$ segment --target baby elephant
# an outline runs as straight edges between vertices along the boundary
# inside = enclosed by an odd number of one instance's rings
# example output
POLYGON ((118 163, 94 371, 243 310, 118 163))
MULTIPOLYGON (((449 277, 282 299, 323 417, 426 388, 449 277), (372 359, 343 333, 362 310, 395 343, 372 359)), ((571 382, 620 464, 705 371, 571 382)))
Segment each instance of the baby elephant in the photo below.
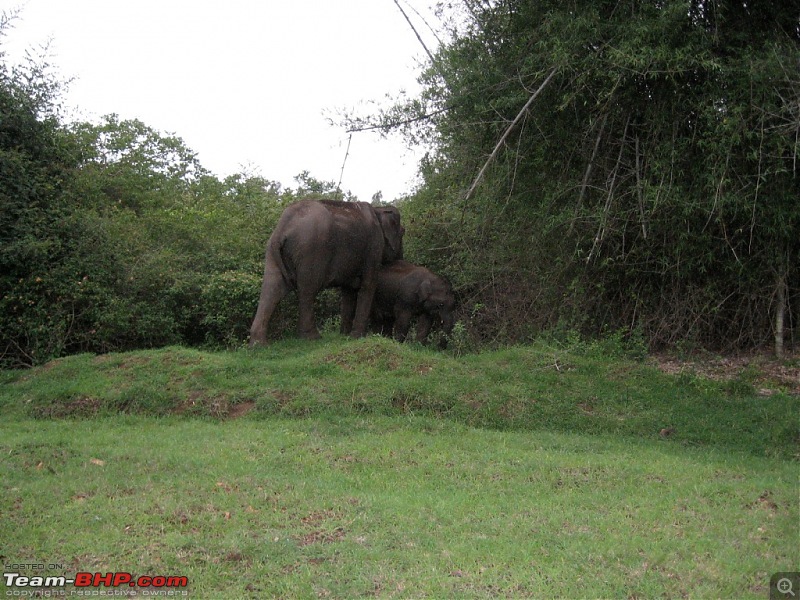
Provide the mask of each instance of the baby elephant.
POLYGON ((417 342, 424 342, 435 322, 441 322, 444 333, 450 333, 454 326, 454 314, 455 298, 450 283, 424 267, 413 264, 403 260, 398 260, 382 266, 378 274, 376 290, 371 311, 371 316, 374 326, 378 328, 381 334, 395 337, 400 342, 405 340, 413 317, 417 317, 417 342))

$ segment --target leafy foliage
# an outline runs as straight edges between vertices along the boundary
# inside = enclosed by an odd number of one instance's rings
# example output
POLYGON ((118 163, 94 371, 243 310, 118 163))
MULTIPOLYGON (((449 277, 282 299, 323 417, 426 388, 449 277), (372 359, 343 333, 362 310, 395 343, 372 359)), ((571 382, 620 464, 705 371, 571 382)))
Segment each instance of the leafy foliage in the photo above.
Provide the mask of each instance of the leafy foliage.
POLYGON ((201 288, 202 317, 201 324, 207 328, 207 336, 212 340, 219 340, 230 346, 235 346, 247 337, 252 316, 242 310, 243 307, 256 304, 261 283, 261 277, 254 273, 239 271, 226 271, 212 276, 201 288))
POLYGON ((409 246, 419 261, 443 266, 460 282, 466 312, 483 306, 472 330, 481 338, 526 339, 534 332, 565 322, 586 332, 641 331, 652 346, 689 338, 710 346, 762 345, 771 335, 777 287, 789 285, 790 326, 797 328, 800 272, 800 180, 797 169, 800 98, 799 61, 800 23, 793 3, 679 1, 481 2, 449 2, 451 37, 421 78, 422 96, 394 107, 377 120, 384 128, 402 121, 410 138, 431 140, 435 148, 422 167, 425 182, 403 207, 409 221, 409 246), (471 199, 465 193, 499 139, 510 132, 471 199), (554 67, 557 73, 525 113, 519 112, 554 67), (508 132, 510 122, 521 116, 515 129, 508 132))
POLYGON ((0 355, 9 352, 34 360, 63 351, 62 332, 69 326, 64 315, 73 308, 59 300, 77 284, 71 275, 70 255, 76 251, 76 241, 81 237, 69 234, 80 232, 80 224, 69 217, 69 183, 76 161, 73 140, 62 134, 55 114, 57 97, 52 95, 47 104, 39 94, 48 88, 50 79, 42 79, 41 71, 34 64, 10 69, 0 62, 0 291, 0 355), (49 275, 55 271, 61 276, 57 282, 49 275))
MULTIPOLYGON (((97 123, 61 124, 58 117, 58 86, 45 65, 33 62, 26 68, 3 66, 0 76, 0 359, 2 366, 34 365, 66 353, 104 352, 179 343, 237 347, 244 339, 257 302, 266 238, 286 205, 299 198, 343 196, 333 183, 317 181, 307 172, 299 174, 295 190, 246 172, 220 180, 204 169, 180 137, 159 132, 136 120, 125 120, 111 114, 97 123)), ((290 327, 291 311, 285 311, 284 326, 290 327)))

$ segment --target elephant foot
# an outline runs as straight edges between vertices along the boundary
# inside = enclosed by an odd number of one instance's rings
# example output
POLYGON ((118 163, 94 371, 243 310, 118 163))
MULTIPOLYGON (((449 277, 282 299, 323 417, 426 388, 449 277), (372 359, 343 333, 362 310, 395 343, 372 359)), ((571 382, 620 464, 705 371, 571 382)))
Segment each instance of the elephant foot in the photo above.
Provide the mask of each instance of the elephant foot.
POLYGON ((302 339, 311 340, 317 340, 321 339, 321 335, 315 327, 314 329, 307 331, 299 331, 299 335, 302 339))
POLYGON ((249 348, 253 348, 267 345, 266 337, 251 337, 249 343, 249 348))

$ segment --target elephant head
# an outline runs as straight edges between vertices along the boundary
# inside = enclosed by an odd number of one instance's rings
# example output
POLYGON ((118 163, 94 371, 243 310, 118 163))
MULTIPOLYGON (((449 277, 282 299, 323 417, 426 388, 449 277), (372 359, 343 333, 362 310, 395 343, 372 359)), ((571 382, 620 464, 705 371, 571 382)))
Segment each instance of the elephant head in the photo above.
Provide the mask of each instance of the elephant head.
POLYGON ((401 224, 401 219, 400 214, 397 208, 392 206, 374 208, 375 213, 382 229, 384 238, 384 247, 382 261, 385 264, 403 258, 403 236, 405 231, 401 224))
POLYGON ((454 311, 456 302, 451 284, 443 278, 427 279, 420 284, 419 292, 425 313, 433 317, 437 317, 441 322, 443 331, 448 334, 452 332, 455 322, 455 318, 454 311))

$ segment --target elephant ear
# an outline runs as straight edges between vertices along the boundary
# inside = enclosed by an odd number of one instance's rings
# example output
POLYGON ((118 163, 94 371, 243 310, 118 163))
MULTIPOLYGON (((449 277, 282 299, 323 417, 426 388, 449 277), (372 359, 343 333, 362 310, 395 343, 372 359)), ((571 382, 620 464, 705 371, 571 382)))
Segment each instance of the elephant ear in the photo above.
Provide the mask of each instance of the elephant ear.
POLYGON ((383 263, 386 263, 403 258, 403 248, 402 244, 404 229, 401 224, 400 212, 394 207, 382 207, 375 209, 383 234, 385 244, 384 249, 383 263))
POLYGON ((423 302, 427 300, 431 296, 433 291, 431 282, 428 280, 424 280, 420 285, 419 289, 420 297, 423 302))

